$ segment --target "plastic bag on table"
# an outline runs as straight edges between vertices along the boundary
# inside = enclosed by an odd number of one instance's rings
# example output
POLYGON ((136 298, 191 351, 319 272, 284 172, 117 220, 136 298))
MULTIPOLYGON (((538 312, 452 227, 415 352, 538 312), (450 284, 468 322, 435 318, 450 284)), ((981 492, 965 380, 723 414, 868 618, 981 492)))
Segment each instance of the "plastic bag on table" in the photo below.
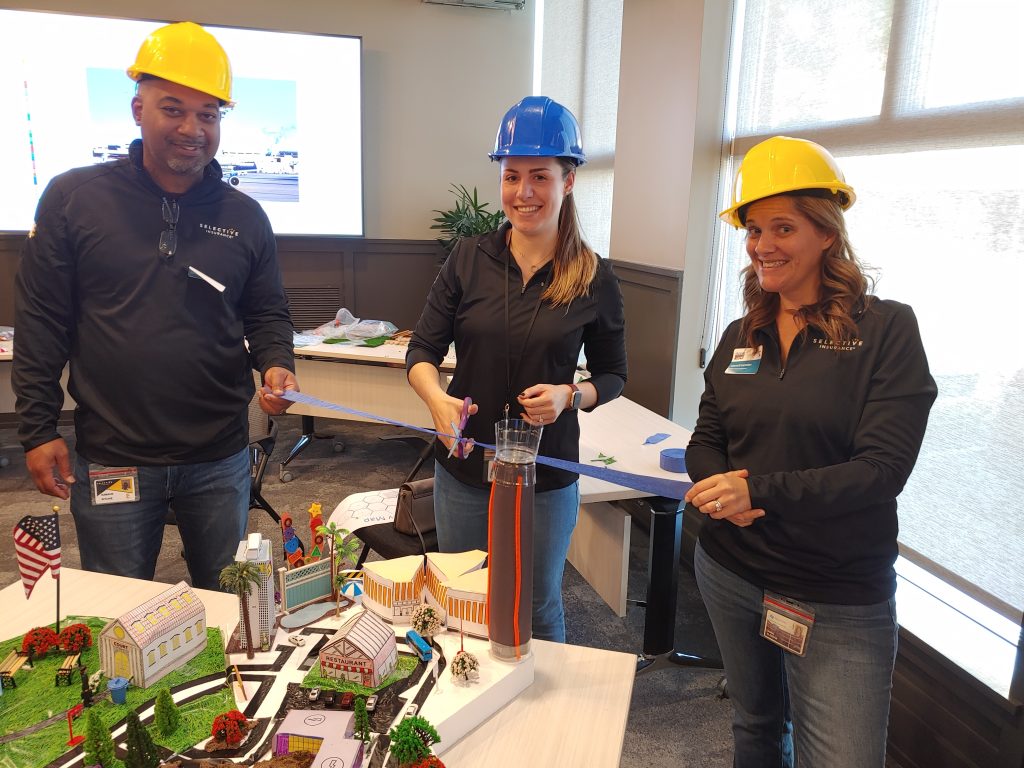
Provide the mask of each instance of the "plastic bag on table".
POLYGON ((398 330, 396 326, 388 321, 372 320, 362 320, 353 316, 347 308, 341 308, 336 315, 335 319, 317 328, 302 332, 301 337, 315 337, 325 343, 335 341, 358 341, 385 336, 389 336, 398 330))

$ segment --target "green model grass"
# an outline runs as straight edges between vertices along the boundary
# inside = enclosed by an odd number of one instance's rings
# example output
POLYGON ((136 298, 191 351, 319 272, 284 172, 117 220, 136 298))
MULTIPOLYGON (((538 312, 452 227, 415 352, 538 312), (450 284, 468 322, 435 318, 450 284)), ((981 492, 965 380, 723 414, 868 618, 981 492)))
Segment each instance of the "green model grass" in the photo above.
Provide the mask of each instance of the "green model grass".
MULTIPOLYGON (((0 700, 0 735, 7 735, 57 716, 55 722, 35 732, 0 745, 0 768, 38 768, 51 762, 67 752, 68 728, 65 711, 81 702, 81 683, 78 670, 72 672, 71 685, 56 687, 53 680, 66 655, 52 650, 46 657, 36 660, 32 669, 24 667, 15 674, 17 688, 5 690, 0 700)), ((129 686, 125 705, 114 704, 108 697, 98 701, 92 707, 109 727, 125 718, 129 709, 134 709, 144 718, 148 716, 160 688, 170 687, 213 674, 224 676, 226 669, 223 636, 218 628, 207 628, 207 649, 147 690, 129 686)), ((180 707, 181 723, 176 733, 163 738, 150 723, 148 730, 155 743, 174 751, 183 751, 209 738, 214 716, 237 707, 231 690, 226 684, 214 692, 180 707)), ((82 652, 81 660, 92 674, 99 666, 98 637, 107 620, 94 617, 68 617, 63 625, 80 622, 90 626, 95 644, 82 652)), ((22 635, 0 643, 0 659, 13 650, 20 650, 22 635)), ((85 716, 74 720, 75 735, 85 735, 85 716)), ((101 692, 106 690, 105 677, 100 686, 101 692)))

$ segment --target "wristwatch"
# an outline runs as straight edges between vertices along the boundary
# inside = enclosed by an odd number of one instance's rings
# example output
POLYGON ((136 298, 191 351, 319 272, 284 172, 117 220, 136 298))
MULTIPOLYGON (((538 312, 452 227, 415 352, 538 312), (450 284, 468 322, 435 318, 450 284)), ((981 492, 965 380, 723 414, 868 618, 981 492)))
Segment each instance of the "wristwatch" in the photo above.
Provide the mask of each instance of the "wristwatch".
POLYGON ((568 385, 572 391, 571 397, 567 408, 573 410, 578 410, 581 404, 582 396, 582 392, 576 384, 569 383, 568 385))

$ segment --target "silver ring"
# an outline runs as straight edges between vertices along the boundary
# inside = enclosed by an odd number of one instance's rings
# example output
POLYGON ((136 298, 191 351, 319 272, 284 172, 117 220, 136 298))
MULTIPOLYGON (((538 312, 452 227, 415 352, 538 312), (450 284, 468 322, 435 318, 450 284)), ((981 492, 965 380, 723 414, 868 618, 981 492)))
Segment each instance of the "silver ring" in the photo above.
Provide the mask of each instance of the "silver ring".
POLYGON ((723 507, 720 501, 716 499, 714 502, 715 508, 715 513, 721 513, 723 508, 723 507))

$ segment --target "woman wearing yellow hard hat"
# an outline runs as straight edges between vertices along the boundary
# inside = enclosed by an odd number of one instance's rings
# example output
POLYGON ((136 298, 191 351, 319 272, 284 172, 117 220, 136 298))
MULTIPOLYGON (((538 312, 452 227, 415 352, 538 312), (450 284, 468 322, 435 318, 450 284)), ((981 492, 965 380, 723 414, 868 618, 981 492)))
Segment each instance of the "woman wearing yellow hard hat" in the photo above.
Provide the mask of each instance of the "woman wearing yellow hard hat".
POLYGON ((705 373, 706 388, 686 458, 693 485, 685 499, 706 516, 694 560, 697 580, 722 652, 734 715, 735 766, 883 767, 889 703, 897 636, 894 563, 897 555, 897 498, 914 466, 936 391, 911 307, 875 297, 848 239, 843 215, 856 199, 831 153, 811 141, 779 136, 755 145, 742 161, 723 220, 746 230, 745 315, 728 327, 705 373))

